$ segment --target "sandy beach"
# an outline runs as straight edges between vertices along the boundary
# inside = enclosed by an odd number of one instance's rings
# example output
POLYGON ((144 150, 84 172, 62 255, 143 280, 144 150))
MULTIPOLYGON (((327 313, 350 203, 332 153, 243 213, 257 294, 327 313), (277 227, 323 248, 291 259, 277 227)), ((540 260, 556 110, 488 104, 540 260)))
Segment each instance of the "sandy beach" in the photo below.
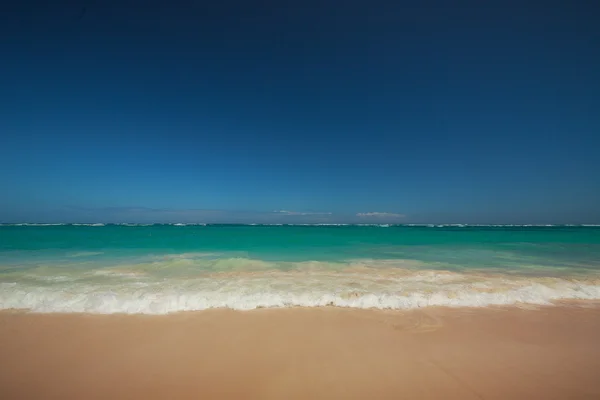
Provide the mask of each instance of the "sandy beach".
POLYGON ((187 399, 441 399, 600 399, 600 307, 578 306, 541 307, 533 310, 514 308, 484 309, 453 309, 433 308, 403 312, 341 309, 337 308, 297 309, 265 309, 246 312, 216 310, 160 316, 61 314, 0 313, 0 399, 187 399))

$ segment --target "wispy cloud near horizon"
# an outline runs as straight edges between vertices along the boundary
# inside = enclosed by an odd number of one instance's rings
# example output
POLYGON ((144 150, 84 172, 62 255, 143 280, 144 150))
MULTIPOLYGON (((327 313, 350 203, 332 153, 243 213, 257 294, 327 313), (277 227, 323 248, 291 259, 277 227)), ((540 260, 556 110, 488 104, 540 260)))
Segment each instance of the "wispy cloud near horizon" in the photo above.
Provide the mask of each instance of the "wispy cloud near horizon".
POLYGON ((364 213, 357 213, 356 215, 357 217, 366 218, 371 218, 369 217, 376 218, 403 218, 407 216, 403 214, 384 212, 366 212, 364 213))
POLYGON ((186 208, 165 208, 141 206, 120 206, 98 207, 68 205, 64 206, 48 206, 34 210, 25 207, 17 210, 0 206, 0 223, 200 223, 249 224, 253 223, 284 224, 353 223, 359 224, 370 223, 433 223, 438 224, 455 223, 480 224, 600 224, 599 216, 590 217, 575 210, 570 214, 559 219, 544 212, 515 215, 511 214, 497 215, 493 218, 487 214, 429 213, 415 213, 405 214, 389 212, 318 212, 279 210, 247 210, 186 208))
POLYGON ((332 215, 332 213, 330 212, 303 212, 284 210, 277 210, 272 212, 280 215, 295 216, 320 215, 332 215))
POLYGON ((47 211, 42 215, 29 217, 25 220, 16 216, 2 222, 24 222, 97 223, 227 223, 326 223, 338 218, 347 218, 350 216, 336 215, 330 212, 293 211, 287 210, 266 211, 244 210, 211 209, 193 208, 186 209, 164 208, 155 208, 140 206, 85 207, 70 205, 47 211))
POLYGON ((222 223, 245 224, 254 223, 281 224, 344 223, 362 223, 369 222, 378 223, 399 221, 407 216, 403 214, 388 212, 367 212, 351 213, 324 211, 301 211, 285 209, 263 210, 183 208, 165 208, 141 206, 137 205, 129 206, 115 206, 99 207, 68 205, 67 206, 49 207, 38 213, 29 213, 26 217, 22 214, 13 213, 9 216, 0 216, 0 222, 7 223, 222 223))

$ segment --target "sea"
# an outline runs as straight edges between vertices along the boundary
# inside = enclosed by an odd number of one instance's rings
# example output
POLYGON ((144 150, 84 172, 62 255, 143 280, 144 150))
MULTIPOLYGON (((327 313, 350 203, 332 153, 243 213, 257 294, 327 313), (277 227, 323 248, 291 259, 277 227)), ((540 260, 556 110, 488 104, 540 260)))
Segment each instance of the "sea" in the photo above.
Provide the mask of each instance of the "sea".
POLYGON ((600 226, 572 225, 551 226, 513 225, 235 225, 169 224, 4 224, 0 226, 0 309, 23 310, 41 313, 160 314, 217 308, 241 310, 281 307, 316 307, 331 306, 368 309, 407 309, 436 306, 455 307, 477 307, 515 305, 552 305, 564 300, 600 300, 600 226))

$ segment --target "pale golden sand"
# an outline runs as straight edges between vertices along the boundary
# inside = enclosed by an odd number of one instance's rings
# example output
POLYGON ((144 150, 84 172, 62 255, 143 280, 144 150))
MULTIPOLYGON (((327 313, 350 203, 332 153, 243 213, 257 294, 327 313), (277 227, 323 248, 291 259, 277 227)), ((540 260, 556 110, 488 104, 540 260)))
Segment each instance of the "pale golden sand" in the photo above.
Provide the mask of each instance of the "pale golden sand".
POLYGON ((382 399, 600 399, 600 307, 561 306, 534 310, 510 309, 429 309, 406 312, 363 311, 330 308, 266 310, 243 312, 216 310, 165 316, 136 316, 52 315, 3 312, 0 316, 0 399, 382 399))

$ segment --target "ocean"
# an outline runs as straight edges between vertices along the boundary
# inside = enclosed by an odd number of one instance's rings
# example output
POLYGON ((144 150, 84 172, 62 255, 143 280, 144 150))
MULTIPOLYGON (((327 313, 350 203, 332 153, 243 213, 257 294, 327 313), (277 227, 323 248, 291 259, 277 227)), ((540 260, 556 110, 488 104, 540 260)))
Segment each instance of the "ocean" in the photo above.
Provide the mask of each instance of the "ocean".
POLYGON ((358 308, 403 309, 432 306, 469 307, 530 304, 549 305, 561 300, 600 300, 600 226, 412 225, 248 225, 124 224, 5 224, 0 226, 0 309, 21 309, 36 312, 160 314, 215 308, 246 310, 273 307, 308 307, 331 306, 358 308))

